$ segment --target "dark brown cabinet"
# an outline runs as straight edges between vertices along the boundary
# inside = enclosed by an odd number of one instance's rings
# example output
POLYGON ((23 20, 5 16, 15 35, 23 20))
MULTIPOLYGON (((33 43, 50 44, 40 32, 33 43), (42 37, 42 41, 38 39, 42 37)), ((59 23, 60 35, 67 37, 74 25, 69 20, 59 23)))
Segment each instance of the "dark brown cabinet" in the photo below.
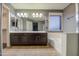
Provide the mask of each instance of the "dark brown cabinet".
POLYGON ((10 36, 11 45, 47 45, 47 33, 11 33, 10 36))

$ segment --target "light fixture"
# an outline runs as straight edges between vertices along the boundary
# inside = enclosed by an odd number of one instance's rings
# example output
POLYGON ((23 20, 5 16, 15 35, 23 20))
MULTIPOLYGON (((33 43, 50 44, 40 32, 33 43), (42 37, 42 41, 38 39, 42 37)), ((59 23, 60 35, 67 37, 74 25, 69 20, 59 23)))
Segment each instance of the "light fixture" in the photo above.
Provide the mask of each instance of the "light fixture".
POLYGON ((35 13, 32 13, 32 16, 35 17, 35 13))
POLYGON ((21 13, 21 16, 23 16, 23 13, 21 13))
POLYGON ((40 12, 39 17, 42 17, 44 15, 41 13, 40 12))
POLYGON ((36 17, 38 17, 38 13, 36 13, 36 17))
POLYGON ((38 13, 35 14, 38 15, 38 13))
POLYGON ((24 13, 24 17, 28 17, 28 14, 26 13, 24 13))
POLYGON ((17 13, 17 16, 22 17, 28 17, 28 14, 26 13, 17 13))
POLYGON ((17 16, 21 17, 21 14, 19 13, 17 13, 17 16))
POLYGON ((27 15, 27 13, 24 13, 24 15, 27 15))
POLYGON ((17 16, 19 16, 19 13, 17 13, 17 16))
POLYGON ((44 15, 41 13, 32 13, 32 16, 35 17, 42 17, 44 15))
POLYGON ((17 12, 17 16, 20 16, 19 12, 18 14, 17 12))
POLYGON ((34 15, 35 15, 35 13, 31 14, 34 15))

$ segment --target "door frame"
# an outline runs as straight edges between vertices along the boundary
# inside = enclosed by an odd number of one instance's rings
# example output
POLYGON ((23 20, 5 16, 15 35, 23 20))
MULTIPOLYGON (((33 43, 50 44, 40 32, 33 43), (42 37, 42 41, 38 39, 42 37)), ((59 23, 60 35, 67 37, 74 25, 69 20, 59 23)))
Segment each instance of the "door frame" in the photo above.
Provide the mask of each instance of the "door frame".
MULTIPOLYGON (((8 11, 8 31, 7 29, 8 33, 8 38, 6 46, 9 47, 10 47, 10 39, 9 34, 10 36, 9 31, 9 26, 10 14, 10 10, 8 6, 4 3, 2 5, 2 20, 3 20, 3 8, 6 8, 8 11)), ((3 28, 1 28, 2 32, 1 36, 2 34, 1 42, 2 40, 2 53, 3 51, 3 28)), ((0 22, 4 23, 3 22, 3 21, 0 22)), ((1 25, 3 26, 3 24, 1 25)))

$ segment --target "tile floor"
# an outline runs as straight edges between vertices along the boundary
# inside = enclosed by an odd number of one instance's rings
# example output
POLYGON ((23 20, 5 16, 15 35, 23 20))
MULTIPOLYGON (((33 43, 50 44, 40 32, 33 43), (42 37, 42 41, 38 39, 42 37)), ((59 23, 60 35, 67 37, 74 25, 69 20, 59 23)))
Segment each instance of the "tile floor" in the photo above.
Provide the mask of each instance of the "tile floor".
POLYGON ((57 56, 57 53, 55 49, 49 46, 12 46, 11 48, 7 48, 3 49, 3 56, 57 56))

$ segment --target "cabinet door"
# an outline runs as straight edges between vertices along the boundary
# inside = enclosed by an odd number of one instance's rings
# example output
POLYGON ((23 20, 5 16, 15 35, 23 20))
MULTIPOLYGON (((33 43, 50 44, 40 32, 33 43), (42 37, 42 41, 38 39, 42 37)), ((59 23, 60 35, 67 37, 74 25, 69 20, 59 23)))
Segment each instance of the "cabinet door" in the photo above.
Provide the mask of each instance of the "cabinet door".
POLYGON ((12 45, 21 44, 22 39, 21 35, 17 33, 16 35, 15 33, 13 34, 14 33, 10 34, 10 40, 12 45))
POLYGON ((19 39, 18 36, 11 34, 10 37, 11 44, 18 44, 19 39))
POLYGON ((40 40, 42 44, 47 44, 47 34, 45 33, 43 34, 41 34, 41 40, 40 40))

